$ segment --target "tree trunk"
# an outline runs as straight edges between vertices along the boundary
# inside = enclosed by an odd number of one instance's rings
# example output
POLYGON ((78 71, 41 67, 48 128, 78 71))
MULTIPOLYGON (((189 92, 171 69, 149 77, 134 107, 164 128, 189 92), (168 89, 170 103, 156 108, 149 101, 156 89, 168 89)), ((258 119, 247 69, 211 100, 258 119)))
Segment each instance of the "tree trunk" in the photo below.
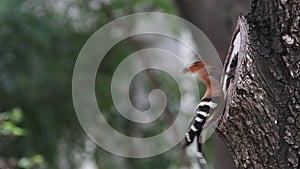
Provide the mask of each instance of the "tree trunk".
POLYGON ((238 22, 238 28, 232 42, 232 47, 228 55, 226 67, 234 65, 230 63, 230 58, 235 56, 232 49, 238 46, 237 63, 233 79, 231 80, 227 89, 227 100, 224 114, 218 130, 218 135, 225 141, 233 156, 235 164, 237 168, 274 169, 285 169, 300 168, 299 160, 300 158, 300 134, 299 130, 300 126, 300 51, 300 0, 253 0, 251 7, 251 12, 245 17, 240 18, 238 22), (233 45, 236 41, 240 41, 237 45, 233 45))

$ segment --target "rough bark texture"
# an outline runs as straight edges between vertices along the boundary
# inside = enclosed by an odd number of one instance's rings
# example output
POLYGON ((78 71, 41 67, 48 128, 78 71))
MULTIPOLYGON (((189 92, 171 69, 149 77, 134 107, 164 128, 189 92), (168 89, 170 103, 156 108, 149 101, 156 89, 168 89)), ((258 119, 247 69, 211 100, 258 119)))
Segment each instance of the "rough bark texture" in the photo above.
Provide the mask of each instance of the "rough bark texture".
POLYGON ((232 153, 237 168, 274 169, 287 169, 300 168, 300 135, 299 131, 300 127, 300 41, 300 0, 253 0, 251 8, 251 12, 246 17, 239 19, 239 24, 241 36, 241 46, 238 55, 238 62, 234 77, 228 89, 226 108, 218 133, 226 143, 232 153))

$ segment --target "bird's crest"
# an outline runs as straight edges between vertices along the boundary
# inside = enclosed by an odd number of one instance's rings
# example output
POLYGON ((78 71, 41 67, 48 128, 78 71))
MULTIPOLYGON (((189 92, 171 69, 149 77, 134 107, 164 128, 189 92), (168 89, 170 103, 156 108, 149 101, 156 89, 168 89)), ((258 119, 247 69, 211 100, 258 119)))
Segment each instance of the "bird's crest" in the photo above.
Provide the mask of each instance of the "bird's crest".
POLYGON ((205 71, 209 72, 217 70, 217 67, 213 64, 206 62, 200 61, 196 61, 198 62, 195 62, 188 67, 183 70, 184 73, 188 73, 189 72, 193 73, 197 73, 203 70, 207 70, 205 71))

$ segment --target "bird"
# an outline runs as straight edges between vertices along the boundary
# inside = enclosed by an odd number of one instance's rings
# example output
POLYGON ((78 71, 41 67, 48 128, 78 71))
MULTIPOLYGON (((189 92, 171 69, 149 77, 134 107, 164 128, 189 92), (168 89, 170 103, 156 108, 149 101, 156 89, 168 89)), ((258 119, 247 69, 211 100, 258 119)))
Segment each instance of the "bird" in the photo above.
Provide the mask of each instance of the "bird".
POLYGON ((201 99, 195 110, 195 113, 192 121, 186 133, 185 132, 185 137, 183 141, 183 148, 188 147, 193 142, 196 137, 197 140, 197 160, 199 164, 201 169, 207 169, 207 162, 204 156, 202 149, 201 132, 216 122, 222 113, 223 101, 224 100, 223 95, 223 91, 220 83, 215 76, 219 69, 213 64, 206 62, 201 61, 197 61, 192 64, 188 67, 183 70, 184 73, 198 73, 200 78, 206 86, 206 89, 205 93, 201 99))

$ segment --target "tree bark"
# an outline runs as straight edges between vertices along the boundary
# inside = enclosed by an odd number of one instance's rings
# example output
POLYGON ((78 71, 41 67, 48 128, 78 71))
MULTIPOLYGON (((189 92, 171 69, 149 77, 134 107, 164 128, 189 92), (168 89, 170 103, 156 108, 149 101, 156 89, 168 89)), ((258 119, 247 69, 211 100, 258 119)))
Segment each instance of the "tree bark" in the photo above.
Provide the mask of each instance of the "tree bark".
MULTIPOLYGON (((237 168, 273 169, 285 169, 300 168, 299 160, 300 158, 300 134, 299 130, 300 126, 300 40, 300 0, 253 0, 251 7, 251 11, 247 16, 239 18, 237 33, 240 37, 239 47, 237 57, 237 64, 234 76, 227 89, 225 112, 217 132, 226 143, 230 150, 237 168)), ((233 57, 231 49, 227 57, 233 57)), ((235 35, 232 42, 239 39, 235 35)), ((231 66, 228 61, 226 67, 231 66)))

